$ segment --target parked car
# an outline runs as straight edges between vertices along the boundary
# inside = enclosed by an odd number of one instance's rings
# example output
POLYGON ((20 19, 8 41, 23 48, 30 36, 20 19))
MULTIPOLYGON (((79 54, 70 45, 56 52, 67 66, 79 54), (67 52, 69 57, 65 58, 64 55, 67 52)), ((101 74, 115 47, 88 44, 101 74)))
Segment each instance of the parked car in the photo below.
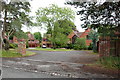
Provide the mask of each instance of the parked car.
POLYGON ((42 48, 46 48, 46 45, 42 45, 42 48))

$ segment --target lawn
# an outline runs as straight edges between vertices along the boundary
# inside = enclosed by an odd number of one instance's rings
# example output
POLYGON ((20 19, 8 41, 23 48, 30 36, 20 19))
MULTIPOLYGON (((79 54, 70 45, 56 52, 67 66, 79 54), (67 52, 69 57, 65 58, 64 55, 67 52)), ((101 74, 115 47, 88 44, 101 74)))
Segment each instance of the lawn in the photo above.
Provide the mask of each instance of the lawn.
POLYGON ((21 54, 16 52, 16 51, 17 50, 11 49, 8 51, 2 50, 2 52, 0 52, 0 57, 23 57, 35 55, 36 53, 30 51, 26 51, 26 54, 24 55, 21 54))
POLYGON ((35 50, 48 51, 74 51, 71 49, 62 49, 58 48, 60 49, 56 48, 58 49, 46 48, 36 48, 34 49, 29 49, 31 50, 35 50))

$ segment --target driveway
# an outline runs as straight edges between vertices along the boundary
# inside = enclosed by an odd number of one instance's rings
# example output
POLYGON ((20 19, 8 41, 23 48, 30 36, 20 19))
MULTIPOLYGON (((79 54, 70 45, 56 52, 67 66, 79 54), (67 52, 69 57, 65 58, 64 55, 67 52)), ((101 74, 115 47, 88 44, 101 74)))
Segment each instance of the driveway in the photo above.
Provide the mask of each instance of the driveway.
POLYGON ((110 76, 109 76, 101 74, 93 74, 86 72, 82 71, 81 68, 82 66, 83 68, 84 64, 94 63, 98 58, 98 55, 89 54, 91 53, 88 51, 36 51, 32 50, 32 51, 37 53, 38 54, 30 57, 18 58, 3 58, 3 77, 6 78, 12 78, 12 77, 16 78, 20 78, 24 77, 29 78, 32 76, 35 78, 103 78, 112 77, 110 76), (13 73, 11 75, 7 76, 8 73, 13 73), (20 75, 21 73, 26 74, 24 75, 20 75), (16 76, 12 75, 13 74, 16 74, 16 76), (42 74, 43 76, 43 77, 41 76, 42 74), (11 69, 13 70, 10 70, 11 69), (50 76, 47 76, 48 75, 50 76))
POLYGON ((84 64, 89 63, 93 63, 98 59, 98 55, 88 54, 92 52, 90 51, 38 51, 30 50, 39 54, 36 55, 31 57, 27 57, 26 59, 32 59, 46 61, 58 61, 65 62, 80 63, 84 64))

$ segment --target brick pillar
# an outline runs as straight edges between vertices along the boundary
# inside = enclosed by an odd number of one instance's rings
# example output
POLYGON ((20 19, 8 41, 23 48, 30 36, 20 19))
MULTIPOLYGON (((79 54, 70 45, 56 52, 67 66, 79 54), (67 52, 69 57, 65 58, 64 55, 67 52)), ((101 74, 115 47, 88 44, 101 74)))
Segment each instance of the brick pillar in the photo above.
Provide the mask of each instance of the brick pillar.
POLYGON ((25 42, 19 42, 18 45, 18 53, 22 53, 20 54, 24 55, 26 54, 26 46, 25 42))

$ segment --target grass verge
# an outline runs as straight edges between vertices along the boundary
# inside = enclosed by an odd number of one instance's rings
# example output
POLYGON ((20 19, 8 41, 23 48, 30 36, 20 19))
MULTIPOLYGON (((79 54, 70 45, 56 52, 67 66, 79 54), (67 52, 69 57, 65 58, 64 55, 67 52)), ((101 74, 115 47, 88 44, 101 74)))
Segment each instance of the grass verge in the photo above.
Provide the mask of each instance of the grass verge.
POLYGON ((29 49, 32 50, 37 50, 40 51, 38 50, 47 51, 74 51, 71 49, 57 49, 45 48, 36 48, 34 49, 29 49))
POLYGON ((111 56, 107 57, 104 57, 100 58, 99 63, 100 64, 107 68, 109 68, 120 69, 120 57, 116 57, 111 56))
POLYGON ((30 51, 26 51, 26 54, 24 55, 21 54, 16 52, 16 50, 12 49, 8 50, 9 51, 2 50, 2 53, 0 53, 0 57, 7 57, 5 58, 10 57, 12 58, 13 57, 25 57, 35 55, 36 53, 30 51))

